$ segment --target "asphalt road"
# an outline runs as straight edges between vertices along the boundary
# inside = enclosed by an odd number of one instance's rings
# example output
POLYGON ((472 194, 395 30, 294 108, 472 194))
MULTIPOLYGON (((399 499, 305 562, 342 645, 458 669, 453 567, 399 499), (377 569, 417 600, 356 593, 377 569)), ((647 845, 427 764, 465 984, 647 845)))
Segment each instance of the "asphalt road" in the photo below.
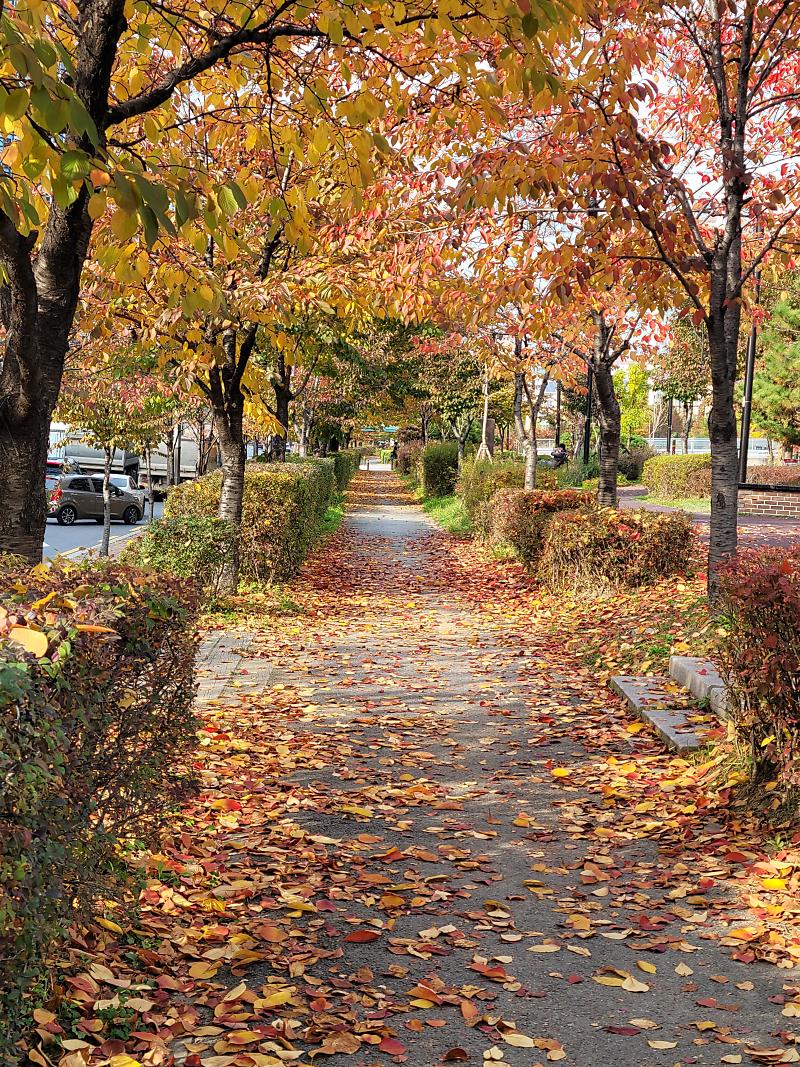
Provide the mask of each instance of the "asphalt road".
MULTIPOLYGON (((48 519, 47 523, 43 548, 43 559, 49 559, 60 554, 68 554, 71 558, 83 556, 89 551, 98 548, 102 537, 102 526, 93 520, 78 520, 73 526, 59 526, 55 519, 48 519)), ((134 536, 146 526, 146 519, 135 525, 129 525, 112 519, 110 549, 112 555, 117 554, 130 537, 134 536)), ((154 509, 155 517, 159 519, 163 510, 163 503, 157 502, 154 509)))

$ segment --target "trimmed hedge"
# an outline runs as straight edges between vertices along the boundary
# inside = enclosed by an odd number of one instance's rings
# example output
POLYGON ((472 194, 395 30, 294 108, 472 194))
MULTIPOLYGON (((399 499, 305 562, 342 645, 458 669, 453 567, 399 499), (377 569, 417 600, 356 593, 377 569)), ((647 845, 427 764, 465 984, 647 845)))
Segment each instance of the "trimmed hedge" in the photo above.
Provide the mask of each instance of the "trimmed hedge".
POLYGON ((772 485, 800 485, 800 464, 785 464, 783 465, 774 465, 754 466, 748 469, 747 479, 749 483, 772 485))
POLYGON ((465 462, 458 477, 457 488, 473 530, 478 537, 485 539, 491 535, 493 509, 491 505, 492 499, 497 491, 508 488, 519 489, 523 487, 525 474, 524 465, 519 459, 505 458, 492 461, 470 459, 465 462))
POLYGON ((664 513, 603 508, 586 508, 556 512, 548 522, 537 571, 544 585, 552 590, 604 591, 644 585, 684 570, 690 562, 693 540, 691 518, 683 512, 664 513))
POLYGON ((337 488, 340 492, 344 492, 359 469, 361 460, 361 452, 357 450, 343 450, 329 454, 334 463, 334 474, 337 488))
POLYGON ((74 901, 85 906, 113 884, 120 840, 146 837, 182 789, 181 755, 194 736, 192 672, 196 644, 193 593, 188 584, 141 574, 114 562, 99 565, 5 566, 0 572, 0 940, 0 1061, 17 1062, 20 1051, 13 1046, 25 1030, 31 1009, 30 987, 43 975, 47 948, 74 916, 74 901))
POLYGON ((224 520, 205 516, 181 516, 176 518, 163 518, 148 525, 140 535, 129 540, 121 555, 123 561, 147 571, 154 571, 194 580, 213 596, 217 593, 225 562, 230 556, 234 546, 236 533, 233 525, 224 520))
MULTIPOLYGON (((240 574, 242 578, 265 582, 282 581, 295 574, 310 549, 319 537, 326 511, 333 499, 336 488, 334 458, 306 459, 290 463, 249 463, 246 467, 240 542, 240 574)), ((166 519, 215 517, 218 511, 223 474, 219 470, 171 489, 163 513, 166 519)))
POLYGON ((707 455, 660 455, 649 459, 643 464, 642 481, 650 493, 656 496, 669 499, 675 499, 699 497, 711 497, 711 457, 707 455))
POLYGON ((592 501, 591 493, 569 490, 552 491, 513 489, 499 489, 491 501, 491 524, 488 537, 494 544, 508 544, 520 560, 529 565, 535 563, 541 554, 549 521, 556 512, 589 506, 592 501))
POLYGON ((751 748, 754 779, 759 783, 778 779, 782 786, 795 791, 800 787, 800 548, 787 551, 783 549, 765 549, 743 552, 720 571, 722 609, 726 625, 718 662, 729 692, 727 708, 741 737, 751 748))
POLYGON ((454 494, 458 473, 458 447, 456 442, 446 441, 429 444, 422 451, 420 459, 420 483, 425 497, 442 497, 454 494))

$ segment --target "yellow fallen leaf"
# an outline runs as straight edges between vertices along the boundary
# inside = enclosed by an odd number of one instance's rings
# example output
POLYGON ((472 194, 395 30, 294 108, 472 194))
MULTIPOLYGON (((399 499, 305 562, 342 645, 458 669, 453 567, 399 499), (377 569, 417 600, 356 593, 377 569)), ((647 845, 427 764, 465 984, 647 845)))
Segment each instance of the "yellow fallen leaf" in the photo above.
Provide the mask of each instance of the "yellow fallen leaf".
POLYGON ((564 778, 569 777, 571 773, 570 769, 562 767, 554 767, 551 772, 552 776, 558 778, 564 778))
POLYGON ((511 1032, 504 1035, 504 1040, 509 1044, 515 1047, 526 1048, 532 1048, 536 1047, 536 1042, 528 1036, 517 1032, 511 1032))
POLYGON ((49 640, 46 634, 41 631, 25 626, 13 626, 7 635, 9 640, 21 646, 28 652, 38 658, 42 658, 47 652, 49 640))
POLYGON ((779 878, 765 878, 761 880, 762 887, 767 890, 777 891, 786 889, 786 883, 785 879, 779 878))
POLYGON ((140 1062, 125 1053, 120 1053, 113 1056, 111 1056, 108 1062, 109 1067, 140 1067, 140 1062))
POLYGON ((260 1006, 273 1007, 280 1006, 289 1002, 292 998, 293 992, 293 988, 287 988, 268 995, 259 1001, 260 1006))
POLYGON ((637 964, 638 968, 646 973, 653 974, 658 973, 655 965, 647 961, 637 960, 637 964))
POLYGON ((112 920, 101 917, 96 920, 98 925, 109 931, 122 935, 124 932, 122 927, 117 923, 112 920))
POLYGON ((677 1041, 672 1042, 660 1040, 654 1040, 648 1039, 648 1045, 655 1050, 665 1050, 675 1048, 677 1045, 677 1041))

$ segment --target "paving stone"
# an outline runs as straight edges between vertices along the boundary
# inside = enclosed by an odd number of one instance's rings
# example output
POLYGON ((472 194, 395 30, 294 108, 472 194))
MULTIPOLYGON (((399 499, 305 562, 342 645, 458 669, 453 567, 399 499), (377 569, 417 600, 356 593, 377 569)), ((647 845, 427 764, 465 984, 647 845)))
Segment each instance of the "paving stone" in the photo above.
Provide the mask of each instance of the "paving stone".
POLYGON ((694 721, 697 711, 686 692, 677 691, 669 679, 653 677, 613 676, 609 683, 611 689, 623 697, 637 715, 654 729, 667 746, 680 753, 692 751, 702 747, 703 743, 694 721))
POLYGON ((699 657, 679 656, 671 656, 670 661, 670 674, 674 680, 687 689, 699 700, 710 700, 711 691, 715 689, 724 689, 725 684, 714 665, 711 661, 699 657))
POLYGON ((234 629, 211 632, 201 643, 196 660, 196 674, 198 682, 197 705, 222 699, 226 694, 258 691, 268 685, 273 672, 272 665, 262 658, 250 657, 248 653, 253 642, 253 635, 247 631, 234 629))

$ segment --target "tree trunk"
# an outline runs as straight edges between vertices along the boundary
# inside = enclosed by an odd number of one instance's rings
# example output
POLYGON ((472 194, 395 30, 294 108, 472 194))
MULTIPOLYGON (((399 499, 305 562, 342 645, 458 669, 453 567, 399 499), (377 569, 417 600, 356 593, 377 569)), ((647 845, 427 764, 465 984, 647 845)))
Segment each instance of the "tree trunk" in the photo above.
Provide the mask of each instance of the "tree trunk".
POLYGON ((683 438, 684 448, 684 454, 688 456, 689 450, 689 438, 693 419, 694 405, 692 401, 684 403, 684 434, 683 438))
POLYGON ((618 507, 617 487, 621 429, 621 415, 620 406, 615 394, 611 368, 605 360, 593 360, 594 384, 599 410, 600 436, 600 452, 598 496, 598 503, 603 506, 618 507))
POLYGON ((19 422, 8 422, 0 418, 0 541, 0 551, 21 555, 32 563, 40 563, 47 512, 46 507, 45 473, 49 442, 49 415, 45 417, 41 411, 33 411, 29 417, 19 422))
POLYGON ((104 466, 102 486, 103 508, 103 531, 99 553, 101 557, 107 557, 109 553, 111 513, 110 479, 113 456, 116 449, 105 447, 104 452, 104 466))
POLYGON ((174 478, 175 460, 175 438, 174 427, 170 427, 166 436, 167 456, 166 470, 167 478, 167 485, 171 486, 175 484, 174 478))
POLYGON ((292 398, 290 390, 287 386, 275 382, 273 386, 275 397, 275 415, 283 430, 283 434, 273 434, 271 460, 278 462, 285 462, 287 453, 286 449, 288 438, 290 402, 292 398))
POLYGON ((209 374, 209 389, 216 435, 221 453, 222 484, 218 516, 231 524, 235 533, 232 550, 223 568, 219 586, 221 592, 233 594, 237 591, 239 575, 239 547, 243 502, 246 458, 243 433, 244 397, 241 386, 242 355, 237 356, 237 340, 234 331, 230 331, 223 340, 227 362, 221 367, 213 366, 209 374))
POLYGON ((736 360, 734 355, 732 373, 727 348, 725 330, 719 316, 711 318, 707 323, 712 370, 712 405, 708 420, 712 462, 712 487, 708 578, 710 599, 713 605, 718 595, 717 572, 721 564, 736 553, 737 545, 738 498, 738 452, 734 398, 734 389, 736 360))

